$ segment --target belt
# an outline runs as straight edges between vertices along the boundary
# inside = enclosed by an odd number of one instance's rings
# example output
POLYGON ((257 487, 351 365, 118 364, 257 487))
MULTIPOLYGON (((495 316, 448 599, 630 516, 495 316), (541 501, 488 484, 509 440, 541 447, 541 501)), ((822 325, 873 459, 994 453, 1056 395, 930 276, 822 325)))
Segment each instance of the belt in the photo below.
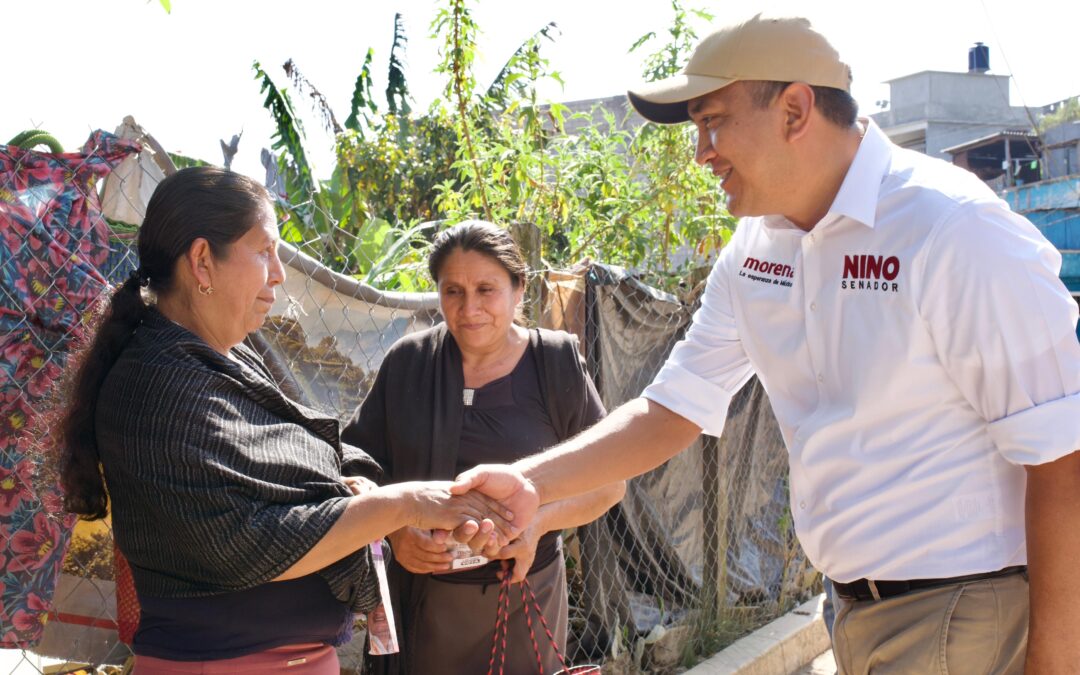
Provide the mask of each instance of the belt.
POLYGON ((976 581, 1026 572, 1026 566, 1012 566, 997 571, 946 578, 902 580, 877 580, 861 579, 848 583, 832 582, 837 595, 849 600, 879 600, 898 596, 911 591, 976 581))

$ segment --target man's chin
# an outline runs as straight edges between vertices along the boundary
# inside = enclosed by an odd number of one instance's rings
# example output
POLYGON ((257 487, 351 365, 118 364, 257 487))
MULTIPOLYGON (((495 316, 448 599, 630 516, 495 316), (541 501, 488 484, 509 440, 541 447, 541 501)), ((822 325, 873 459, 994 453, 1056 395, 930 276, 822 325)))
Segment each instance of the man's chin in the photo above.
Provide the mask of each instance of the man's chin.
POLYGON ((742 208, 738 200, 727 194, 727 197, 725 207, 730 215, 740 218, 751 216, 752 214, 746 212, 746 210, 742 208))
POLYGON ((758 207, 757 208, 745 206, 737 200, 729 196, 725 207, 730 215, 740 218, 762 217, 776 214, 775 210, 770 211, 769 209, 758 207))

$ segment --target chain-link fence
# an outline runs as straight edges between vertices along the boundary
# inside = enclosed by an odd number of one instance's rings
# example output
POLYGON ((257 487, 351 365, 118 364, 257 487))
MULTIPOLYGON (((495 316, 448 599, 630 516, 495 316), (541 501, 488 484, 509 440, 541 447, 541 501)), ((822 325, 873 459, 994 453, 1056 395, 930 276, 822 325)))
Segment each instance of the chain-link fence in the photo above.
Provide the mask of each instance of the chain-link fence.
POLYGON ((115 594, 111 585, 111 537, 106 526, 82 525, 71 547, 73 519, 60 515, 58 490, 47 482, 36 484, 41 455, 33 441, 49 424, 48 396, 63 371, 73 345, 82 337, 85 315, 106 290, 109 267, 123 262, 109 254, 124 233, 112 230, 100 212, 99 179, 136 151, 137 147, 107 134, 94 134, 80 154, 46 155, 0 145, 0 308, 0 347, 5 355, 0 368, 3 433, 0 442, 0 645, 10 651, 0 651, 4 671, 31 672, 45 667, 40 654, 98 662, 123 662, 127 648, 111 646, 97 634, 115 630, 115 594))
MULTIPOLYGON (((48 415, 43 402, 63 371, 92 304, 137 266, 132 242, 152 187, 173 167, 164 152, 131 123, 118 131, 127 141, 102 133, 94 136, 80 155, 51 156, 0 145, 0 206, 4 243, 0 250, 0 312, 4 435, 0 442, 0 581, 0 673, 68 672, 59 662, 85 663, 105 671, 124 667, 137 614, 132 614, 130 580, 115 563, 109 523, 75 523, 59 513, 57 491, 33 480, 42 453, 29 441, 48 415)), ((753 382, 733 401, 724 439, 704 437, 663 467, 631 481, 625 499, 596 522, 564 534, 571 593, 571 635, 566 652, 574 663, 602 663, 608 673, 675 673, 808 597, 816 580, 795 539, 788 510, 786 452, 761 387, 753 382)), ((323 265, 366 250, 355 234, 337 228, 296 246, 281 246, 288 278, 264 328, 250 338, 288 395, 345 420, 367 394, 387 348, 402 336, 435 324, 439 319, 435 293, 383 292, 323 265)), ((529 324, 568 330, 578 335, 591 373, 609 410, 642 392, 688 325, 701 288, 686 288, 682 299, 647 287, 620 269, 591 263, 567 272, 531 272, 524 315, 529 324)), ((362 671, 361 638, 339 649, 344 671, 362 671)), ((528 226, 513 230, 526 252, 535 251, 528 226)))

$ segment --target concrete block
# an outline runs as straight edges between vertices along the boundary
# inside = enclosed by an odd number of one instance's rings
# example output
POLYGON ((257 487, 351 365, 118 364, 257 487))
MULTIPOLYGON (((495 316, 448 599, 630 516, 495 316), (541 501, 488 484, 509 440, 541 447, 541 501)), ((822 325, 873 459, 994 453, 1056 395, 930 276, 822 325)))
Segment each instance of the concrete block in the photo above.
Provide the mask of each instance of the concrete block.
POLYGON ((738 641, 686 672, 686 675, 790 675, 812 661, 817 656, 829 649, 830 643, 824 624, 821 611, 824 596, 820 595, 738 641))

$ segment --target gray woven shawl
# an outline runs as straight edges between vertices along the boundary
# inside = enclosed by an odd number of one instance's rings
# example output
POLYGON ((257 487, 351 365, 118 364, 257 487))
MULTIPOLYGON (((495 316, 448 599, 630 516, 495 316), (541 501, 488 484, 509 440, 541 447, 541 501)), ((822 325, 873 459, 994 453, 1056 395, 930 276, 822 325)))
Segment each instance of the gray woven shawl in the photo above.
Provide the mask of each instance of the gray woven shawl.
MULTIPOLYGON (((338 421, 285 398, 258 356, 244 345, 231 350, 235 360, 222 356, 196 336, 153 310, 131 339, 103 385, 96 407, 96 433, 112 505, 113 530, 118 545, 129 561, 138 593, 158 597, 197 597, 247 589, 270 581, 290 567, 320 540, 345 509, 350 492, 340 479, 342 475, 377 475, 378 467, 362 450, 340 443, 338 421)), ((378 603, 378 584, 367 547, 319 571, 337 598, 357 611, 368 611, 378 603)))

